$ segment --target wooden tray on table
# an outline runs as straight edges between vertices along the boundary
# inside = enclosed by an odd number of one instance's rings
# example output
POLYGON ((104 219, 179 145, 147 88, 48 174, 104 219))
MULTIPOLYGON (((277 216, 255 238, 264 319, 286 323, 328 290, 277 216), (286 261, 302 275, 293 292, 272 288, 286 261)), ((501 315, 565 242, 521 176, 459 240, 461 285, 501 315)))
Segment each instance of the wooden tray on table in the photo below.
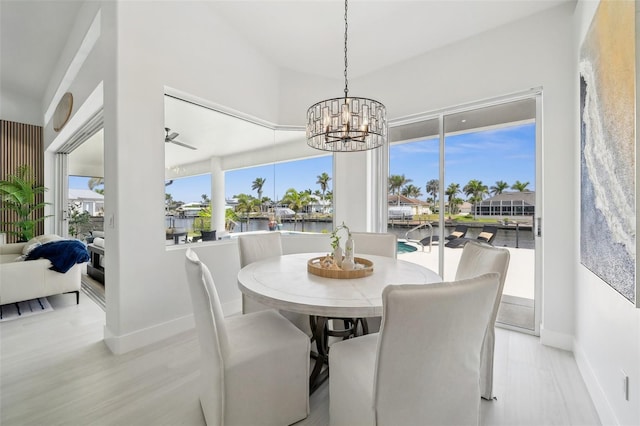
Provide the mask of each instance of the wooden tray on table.
POLYGON ((335 269, 331 269, 323 267, 321 262, 326 256, 322 256, 320 257, 316 257, 308 260, 307 265, 307 269, 309 273, 322 277, 338 279, 349 279, 366 277, 373 273, 373 262, 364 258, 356 257, 354 259, 358 269, 349 270, 335 269))

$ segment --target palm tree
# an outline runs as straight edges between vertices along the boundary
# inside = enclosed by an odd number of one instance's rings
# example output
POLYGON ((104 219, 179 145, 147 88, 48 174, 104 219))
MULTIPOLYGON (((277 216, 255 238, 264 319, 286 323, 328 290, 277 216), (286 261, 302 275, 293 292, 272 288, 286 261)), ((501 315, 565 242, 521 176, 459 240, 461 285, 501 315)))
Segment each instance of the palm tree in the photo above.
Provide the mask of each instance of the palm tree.
POLYGON ((526 190, 526 188, 529 184, 529 182, 527 182, 523 183, 518 180, 511 186, 511 189, 518 190, 516 191, 522 192, 526 190))
POLYGON ((431 179, 426 183, 426 187, 425 187, 427 194, 431 195, 433 200, 434 206, 437 202, 437 198, 439 191, 439 180, 437 179, 431 179))
POLYGON ((495 185, 490 187, 490 193, 495 196, 496 195, 500 194, 509 187, 508 183, 501 180, 500 181, 496 181, 495 185))
POLYGON ((399 197, 401 188, 412 181, 412 179, 407 179, 404 174, 402 175, 392 175, 388 178, 389 184, 389 190, 392 195, 397 195, 397 205, 400 206, 400 199, 399 197))
MULTIPOLYGON (((298 213, 302 209, 309 204, 310 200, 309 194, 304 191, 302 192, 298 192, 293 188, 289 188, 286 192, 281 202, 294 211, 294 230, 296 230, 297 221, 298 213)), ((302 230, 304 233, 304 222, 303 220, 302 230)))
POLYGON ((412 184, 411 184, 404 186, 402 190, 401 191, 402 195, 412 198, 417 198, 421 196, 422 196, 422 194, 419 187, 416 186, 412 184))
POLYGON ((247 231, 249 228, 250 212, 260 211, 260 206, 259 208, 260 201, 256 199, 250 195, 246 194, 240 194, 237 196, 238 202, 235 208, 236 212, 245 213, 246 217, 247 225, 247 231))
MULTIPOLYGON (((89 189, 93 191, 104 195, 104 188, 100 188, 96 189, 97 186, 104 185, 104 178, 100 177, 93 177, 88 180, 87 184, 89 189)), ((165 186, 167 186, 166 183, 165 186)))
POLYGON ((322 194, 323 208, 323 214, 324 212, 324 207, 325 195, 328 188, 328 183, 331 179, 331 177, 325 172, 321 173, 323 174, 317 176, 317 181, 316 183, 320 185, 321 190, 322 194))
POLYGON ((451 216, 452 212, 453 202, 456 197, 455 196, 462 191, 460 191, 460 185, 456 183, 450 183, 445 192, 445 193, 448 197, 448 199, 447 203, 449 207, 449 213, 451 216))
POLYGON ((211 200, 209 198, 207 194, 201 194, 202 202, 204 204, 209 204, 211 200))
POLYGON ((331 202, 332 202, 333 198, 333 192, 331 191, 327 191, 327 193, 325 195, 325 199, 331 202))
POLYGON ((464 193, 468 196, 470 196, 469 200, 474 206, 474 213, 476 209, 476 204, 483 200, 484 195, 488 193, 488 189, 486 185, 482 184, 482 182, 475 179, 471 179, 463 189, 464 193))
POLYGON ((459 208, 458 208, 463 202, 463 200, 461 198, 455 197, 450 201, 450 214, 456 214, 459 212, 459 208))
MULTIPOLYGON (((263 187, 267 179, 263 178, 257 178, 252 182, 252 186, 251 189, 253 190, 257 190, 258 196, 258 200, 262 200, 263 187)), ((260 205, 260 211, 262 211, 262 202, 260 205)))

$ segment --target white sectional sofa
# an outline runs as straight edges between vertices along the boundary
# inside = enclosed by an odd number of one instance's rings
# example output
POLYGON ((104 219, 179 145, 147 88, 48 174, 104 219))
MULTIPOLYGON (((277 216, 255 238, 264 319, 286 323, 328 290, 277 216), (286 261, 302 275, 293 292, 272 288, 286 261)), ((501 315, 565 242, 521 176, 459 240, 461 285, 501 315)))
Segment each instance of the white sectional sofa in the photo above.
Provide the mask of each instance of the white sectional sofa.
POLYGON ((61 239, 58 235, 44 235, 35 238, 26 243, 16 243, 0 245, 0 305, 8 304, 63 293, 76 293, 76 303, 79 303, 79 293, 81 286, 81 272, 86 264, 76 264, 64 274, 49 269, 52 265, 48 259, 41 259, 25 261, 21 258, 31 246, 61 239))

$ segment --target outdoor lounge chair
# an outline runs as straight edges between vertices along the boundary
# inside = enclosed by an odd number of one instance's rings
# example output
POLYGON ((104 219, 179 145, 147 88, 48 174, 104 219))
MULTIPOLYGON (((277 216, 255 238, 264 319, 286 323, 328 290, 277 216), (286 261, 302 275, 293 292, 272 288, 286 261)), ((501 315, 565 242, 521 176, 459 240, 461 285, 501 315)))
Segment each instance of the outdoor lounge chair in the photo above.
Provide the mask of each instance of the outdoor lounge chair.
MULTIPOLYGON (((450 241, 459 238, 463 238, 466 234, 468 229, 467 225, 458 224, 455 228, 449 235, 444 238, 450 241)), ((419 241, 422 246, 428 246, 432 243, 439 242, 439 236, 435 235, 433 236, 429 236, 419 241)))
POLYGON ((498 230, 497 226, 489 225, 484 225, 482 230, 476 239, 462 237, 453 239, 446 243, 445 246, 451 248, 460 248, 464 246, 467 242, 473 240, 482 242, 492 244, 495 239, 498 230))

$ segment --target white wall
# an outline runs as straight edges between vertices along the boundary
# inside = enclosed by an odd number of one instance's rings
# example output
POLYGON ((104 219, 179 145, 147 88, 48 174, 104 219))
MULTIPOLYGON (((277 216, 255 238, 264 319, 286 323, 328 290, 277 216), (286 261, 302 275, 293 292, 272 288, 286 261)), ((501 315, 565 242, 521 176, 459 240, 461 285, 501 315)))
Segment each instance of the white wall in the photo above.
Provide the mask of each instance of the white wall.
POLYGON ((14 92, 3 85, 0 89, 0 119, 10 121, 34 125, 39 126, 43 126, 43 117, 40 105, 39 100, 28 98, 20 94, 14 92))
MULTIPOLYGON (((191 310, 184 280, 182 261, 176 263, 165 248, 164 235, 157 230, 164 228, 163 204, 164 200, 164 87, 168 86, 268 120, 274 120, 277 109, 278 78, 276 68, 243 43, 224 22, 208 13, 209 3, 189 3, 189 8, 178 2, 124 2, 106 6, 113 9, 113 19, 106 25, 116 28, 115 43, 110 49, 116 54, 105 82, 105 184, 106 225, 113 219, 116 225, 107 229, 106 249, 110 266, 107 284, 107 342, 115 352, 121 352, 183 329, 188 325, 184 320, 191 310), (180 31, 167 30, 167 22, 180 31)), ((226 270, 231 263, 226 261, 219 266, 226 270)))
MULTIPOLYGON (((603 424, 640 425, 640 310, 636 308, 608 285, 580 264, 579 249, 579 223, 575 223, 574 249, 576 254, 573 264, 575 271, 575 302, 576 310, 574 352, 580 369, 597 408, 603 424), (630 377, 630 401, 623 399, 622 370, 630 377)), ((575 86, 578 87, 578 67, 579 50, 598 5, 596 1, 584 1, 579 3, 575 16, 575 52, 573 57, 574 65, 575 86)), ((573 177, 573 183, 576 188, 576 193, 573 217, 580 218, 580 203, 579 196, 580 178, 579 174, 580 144, 579 134, 576 134, 573 145, 574 151, 573 155, 576 171, 573 177)), ((579 104, 579 94, 576 89, 574 104, 577 111, 579 104)), ((636 200, 640 194, 636 187, 636 200)), ((638 23, 640 18, 636 13, 638 23)))

